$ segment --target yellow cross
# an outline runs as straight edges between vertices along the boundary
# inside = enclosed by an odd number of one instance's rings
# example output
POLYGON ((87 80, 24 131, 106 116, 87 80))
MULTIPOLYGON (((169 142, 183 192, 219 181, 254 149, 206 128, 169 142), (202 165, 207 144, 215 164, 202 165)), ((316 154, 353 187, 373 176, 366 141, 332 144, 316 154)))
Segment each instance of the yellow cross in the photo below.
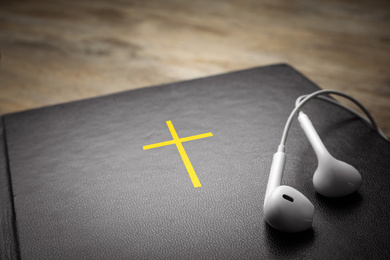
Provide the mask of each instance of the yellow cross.
POLYGON ((195 188, 197 187, 201 187, 202 186, 197 176, 182 144, 182 142, 184 142, 198 139, 213 136, 211 132, 192 136, 183 138, 179 138, 178 135, 175 130, 171 121, 166 121, 166 123, 170 131, 173 138, 173 140, 157 143, 149 145, 143 146, 143 150, 145 150, 173 144, 176 144, 178 150, 190 177, 195 188))

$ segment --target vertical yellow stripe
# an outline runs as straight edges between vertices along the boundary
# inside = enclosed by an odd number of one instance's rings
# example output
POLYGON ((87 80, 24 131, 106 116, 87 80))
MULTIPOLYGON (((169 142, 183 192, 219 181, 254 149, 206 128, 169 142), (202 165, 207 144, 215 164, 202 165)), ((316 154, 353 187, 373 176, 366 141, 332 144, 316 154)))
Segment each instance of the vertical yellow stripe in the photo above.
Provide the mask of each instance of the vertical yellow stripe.
POLYGON ((172 121, 166 121, 168 127, 174 140, 177 141, 179 141, 179 138, 176 131, 175 130, 172 123, 170 122, 172 121))
POLYGON ((194 187, 200 187, 202 186, 196 174, 190 161, 178 136, 176 131, 175 130, 171 121, 166 121, 168 127, 175 142, 182 159, 190 177, 192 181, 194 187))

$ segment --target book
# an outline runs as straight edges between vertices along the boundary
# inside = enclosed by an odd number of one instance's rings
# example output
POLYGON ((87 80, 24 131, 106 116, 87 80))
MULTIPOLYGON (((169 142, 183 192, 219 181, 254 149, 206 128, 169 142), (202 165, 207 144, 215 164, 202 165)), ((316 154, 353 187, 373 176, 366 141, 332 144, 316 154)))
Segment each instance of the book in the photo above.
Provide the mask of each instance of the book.
POLYGON ((203 78, 124 92, 101 97, 46 107, 2 116, 1 132, 3 139, 0 155, 2 228, 7 241, 2 244, 3 258, 15 259, 210 259, 329 258, 336 259, 385 258, 390 256, 389 197, 390 178, 387 173, 390 166, 390 144, 349 111, 321 100, 313 100, 302 109, 311 119, 325 145, 333 156, 354 166, 363 175, 363 185, 355 194, 337 199, 330 199, 317 194, 313 189, 312 176, 317 164, 315 155, 298 123, 294 121, 286 143, 287 161, 282 182, 302 192, 315 206, 313 228, 301 233, 287 234, 272 229, 263 219, 263 203, 272 157, 277 149, 284 126, 298 96, 311 93, 320 88, 288 64, 278 64, 203 78))

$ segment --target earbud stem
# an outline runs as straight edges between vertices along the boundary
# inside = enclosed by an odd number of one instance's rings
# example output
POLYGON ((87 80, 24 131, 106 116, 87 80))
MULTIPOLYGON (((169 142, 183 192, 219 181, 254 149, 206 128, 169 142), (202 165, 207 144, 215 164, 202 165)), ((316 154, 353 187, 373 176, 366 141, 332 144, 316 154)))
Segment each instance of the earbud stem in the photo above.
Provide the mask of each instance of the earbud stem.
POLYGON ((328 155, 329 153, 320 138, 307 115, 300 111, 298 117, 302 130, 303 129, 317 156, 319 158, 324 155, 328 155))
POLYGON ((285 163, 286 158, 285 149, 284 145, 279 145, 278 150, 274 155, 273 158, 270 171, 264 202, 264 207, 265 205, 266 200, 267 202, 268 197, 273 190, 277 187, 281 185, 281 181, 283 174, 285 163))

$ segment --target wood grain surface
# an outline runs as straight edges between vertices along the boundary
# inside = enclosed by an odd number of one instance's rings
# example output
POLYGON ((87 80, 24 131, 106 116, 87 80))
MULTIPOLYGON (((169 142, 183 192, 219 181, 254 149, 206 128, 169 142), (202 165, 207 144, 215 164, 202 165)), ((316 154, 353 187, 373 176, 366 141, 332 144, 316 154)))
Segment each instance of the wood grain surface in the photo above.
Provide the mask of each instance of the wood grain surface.
POLYGON ((390 136, 390 2, 386 0, 357 1, 353 0, 306 1, 302 0, 265 0, 215 1, 146 0, 142 1, 110 0, 22 0, 16 1, 0 0, 0 35, 1 57, 0 80, 0 114, 18 111, 142 87, 195 78, 258 66, 280 63, 289 63, 323 88, 341 90, 355 97, 367 107, 386 134, 390 136))

